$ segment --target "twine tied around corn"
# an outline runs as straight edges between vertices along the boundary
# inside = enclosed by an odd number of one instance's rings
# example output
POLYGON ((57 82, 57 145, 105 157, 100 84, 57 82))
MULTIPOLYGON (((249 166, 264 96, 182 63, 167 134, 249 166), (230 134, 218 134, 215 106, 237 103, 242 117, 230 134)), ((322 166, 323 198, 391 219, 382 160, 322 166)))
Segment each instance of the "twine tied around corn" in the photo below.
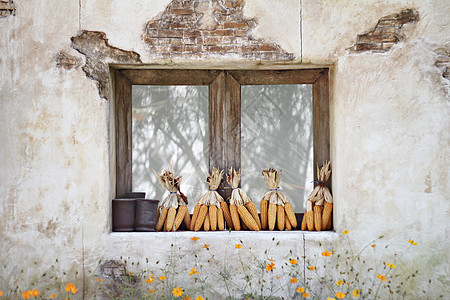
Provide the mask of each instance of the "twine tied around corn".
POLYGON ((266 192, 263 197, 263 200, 266 200, 273 204, 278 205, 284 206, 288 201, 287 197, 281 191, 279 186, 281 179, 281 175, 282 169, 278 170, 271 167, 262 171, 262 175, 263 175, 266 183, 269 187, 269 191, 266 192))
POLYGON ((153 170, 159 181, 163 187, 169 191, 169 195, 162 200, 159 205, 159 209, 164 208, 168 209, 172 207, 177 209, 179 205, 188 205, 187 197, 180 191, 180 185, 182 177, 183 176, 175 177, 174 172, 169 170, 164 170, 164 172, 160 171, 159 173, 153 170))
POLYGON ((240 188, 239 189, 239 184, 241 177, 241 170, 236 171, 235 169, 231 168, 229 169, 229 173, 227 176, 227 181, 231 188, 232 188, 232 192, 230 200, 230 205, 235 205, 237 206, 241 205, 245 205, 251 201, 252 201, 248 196, 246 192, 240 188))
POLYGON ((207 177, 206 181, 209 185, 209 191, 205 194, 199 199, 198 204, 203 205, 209 206, 214 205, 220 208, 220 202, 224 201, 223 197, 217 192, 217 190, 223 177, 223 171, 218 172, 220 171, 216 168, 213 168, 213 169, 210 175, 207 171, 206 175, 207 177))
POLYGON ((327 161, 320 169, 317 165, 317 174, 318 178, 316 186, 309 196, 306 205, 306 210, 307 212, 312 210, 312 205, 310 205, 311 209, 308 211, 308 202, 312 202, 316 205, 324 205, 324 201, 329 203, 333 203, 332 196, 326 184, 331 174, 330 165, 330 161, 327 161))

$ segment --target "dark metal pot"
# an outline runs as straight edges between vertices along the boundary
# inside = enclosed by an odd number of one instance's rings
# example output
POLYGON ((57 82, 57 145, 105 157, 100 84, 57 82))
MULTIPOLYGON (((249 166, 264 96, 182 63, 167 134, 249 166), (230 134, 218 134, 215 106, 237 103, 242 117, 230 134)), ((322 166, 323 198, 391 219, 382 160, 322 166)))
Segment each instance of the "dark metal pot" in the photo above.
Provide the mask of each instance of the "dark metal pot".
POLYGON ((127 232, 134 231, 135 218, 135 214, 136 200, 134 199, 112 199, 112 213, 113 221, 112 223, 113 231, 122 232, 127 232))
POLYGON ((135 225, 135 231, 154 231, 157 223, 157 210, 159 201, 150 199, 136 199, 135 225))
POLYGON ((144 192, 125 192, 125 196, 121 198, 137 199, 140 198, 144 199, 146 197, 146 193, 144 192))

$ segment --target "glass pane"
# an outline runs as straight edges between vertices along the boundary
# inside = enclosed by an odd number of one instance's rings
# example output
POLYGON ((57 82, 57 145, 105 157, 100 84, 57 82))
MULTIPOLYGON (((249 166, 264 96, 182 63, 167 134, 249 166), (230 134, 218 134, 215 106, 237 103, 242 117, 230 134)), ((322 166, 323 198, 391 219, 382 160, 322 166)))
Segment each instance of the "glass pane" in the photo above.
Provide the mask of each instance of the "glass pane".
POLYGON ((241 156, 242 179, 241 184, 258 207, 263 195, 268 189, 261 173, 262 169, 272 167, 283 170, 281 174, 281 188, 293 205, 295 212, 304 212, 303 204, 312 190, 313 158, 312 99, 312 85, 257 85, 255 86, 242 86, 241 93, 241 102, 242 110, 241 117, 241 139, 242 143, 241 156))
POLYGON ((162 200, 167 192, 158 181, 152 170, 159 171, 163 168, 174 168, 175 172, 183 176, 181 190, 188 198, 191 211, 197 201, 206 190, 205 173, 208 169, 209 160, 208 103, 208 86, 140 86, 134 85, 132 91, 132 181, 133 191, 143 191, 147 193, 147 198, 162 200))

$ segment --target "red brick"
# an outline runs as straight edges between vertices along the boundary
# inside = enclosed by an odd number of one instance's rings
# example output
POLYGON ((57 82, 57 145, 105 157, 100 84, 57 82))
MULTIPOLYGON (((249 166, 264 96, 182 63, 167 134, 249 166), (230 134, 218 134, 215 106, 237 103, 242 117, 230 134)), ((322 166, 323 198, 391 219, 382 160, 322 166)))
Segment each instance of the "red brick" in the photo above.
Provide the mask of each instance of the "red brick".
POLYGON ((202 32, 199 30, 184 30, 183 32, 183 36, 186 37, 200 37, 202 36, 202 32))
POLYGON ((214 36, 234 36, 235 31, 233 30, 228 29, 222 30, 224 29, 220 29, 213 31, 210 33, 214 36))
POLYGON ((355 46, 355 50, 359 51, 374 50, 382 50, 382 43, 357 43, 355 46))
POLYGON ((170 51, 173 52, 182 52, 184 47, 181 45, 171 45, 170 47, 170 51))
POLYGON ((182 38, 170 38, 170 42, 169 40, 168 44, 177 45, 183 45, 184 43, 182 38))
POLYGON ((247 28, 250 26, 246 23, 242 23, 229 22, 225 23, 223 25, 224 28, 247 28))
POLYGON ((264 44, 260 46, 260 50, 263 51, 276 51, 280 49, 274 45, 270 44, 264 44))
POLYGON ((371 43, 376 42, 374 43, 381 42, 396 42, 399 40, 397 36, 394 34, 367 34, 363 35, 358 35, 357 40, 358 43, 371 43))
POLYGON ((244 45, 236 48, 240 49, 243 52, 256 52, 260 51, 260 46, 256 45, 244 45))
POLYGON ((184 15, 189 15, 194 13, 195 12, 191 9, 186 9, 182 8, 180 9, 173 9, 172 8, 171 13, 175 14, 184 15))
POLYGON ((158 29, 157 37, 183 37, 183 30, 169 29, 160 29, 159 31, 158 29))
POLYGON ((184 51, 185 52, 200 52, 201 50, 201 46, 197 45, 186 45, 185 44, 183 52, 184 51))
POLYGON ((222 42, 222 38, 220 37, 204 37, 202 43, 202 44, 207 45, 220 45, 222 42))

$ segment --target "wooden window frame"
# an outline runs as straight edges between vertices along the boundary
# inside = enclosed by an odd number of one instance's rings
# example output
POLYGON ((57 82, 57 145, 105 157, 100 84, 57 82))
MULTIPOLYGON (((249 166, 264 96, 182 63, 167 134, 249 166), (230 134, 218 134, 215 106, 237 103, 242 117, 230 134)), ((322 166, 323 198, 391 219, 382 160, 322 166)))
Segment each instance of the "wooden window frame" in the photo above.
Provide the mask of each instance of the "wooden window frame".
MULTIPOLYGON (((116 198, 132 191, 132 85, 209 85, 209 127, 210 149, 209 166, 210 170, 214 167, 225 170, 231 167, 240 168, 241 160, 241 85, 313 84, 313 156, 314 166, 321 165, 325 161, 330 159, 330 126, 329 117, 330 113, 329 80, 329 68, 300 69, 228 70, 216 69, 112 69, 112 77, 114 87, 115 162, 116 198)), ((231 193, 230 189, 223 181, 220 188, 224 190, 222 196, 227 197, 231 193)), ((315 178, 317 170, 313 168, 315 178)))

